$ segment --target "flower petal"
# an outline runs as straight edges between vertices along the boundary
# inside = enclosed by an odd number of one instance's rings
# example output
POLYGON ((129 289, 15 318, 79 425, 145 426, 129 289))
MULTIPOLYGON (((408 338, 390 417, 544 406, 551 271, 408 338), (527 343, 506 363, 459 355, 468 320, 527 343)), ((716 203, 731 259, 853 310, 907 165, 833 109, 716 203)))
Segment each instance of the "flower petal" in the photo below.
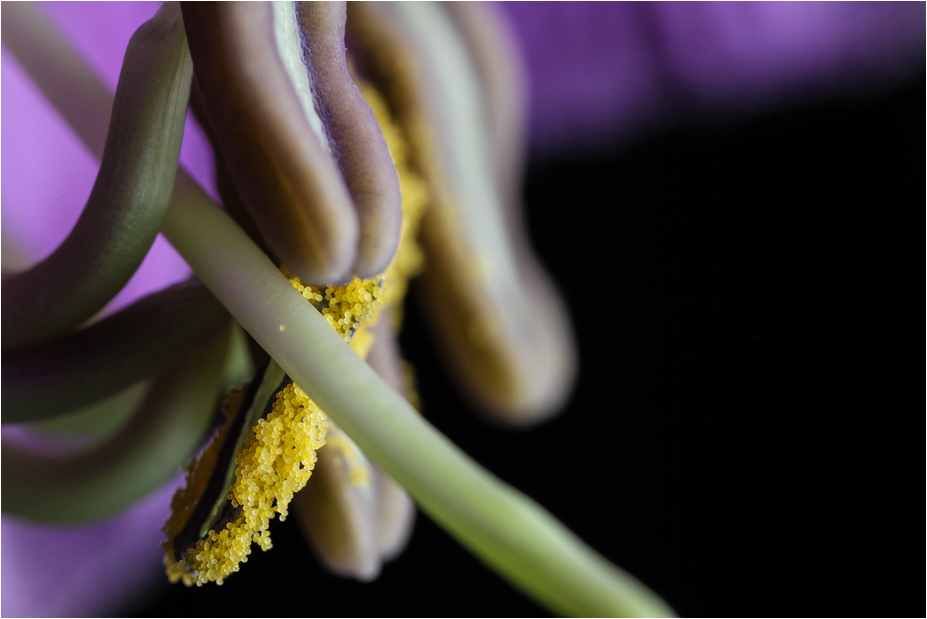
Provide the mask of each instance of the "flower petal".
POLYGON ((3 514, 2 519, 2 612, 4 616, 44 617, 69 616, 104 616, 115 612, 117 605, 126 603, 139 594, 148 583, 154 584, 159 574, 161 550, 158 545, 161 535, 158 527, 165 517, 170 496, 176 483, 170 483, 118 515, 98 522, 64 526, 29 522, 3 514))

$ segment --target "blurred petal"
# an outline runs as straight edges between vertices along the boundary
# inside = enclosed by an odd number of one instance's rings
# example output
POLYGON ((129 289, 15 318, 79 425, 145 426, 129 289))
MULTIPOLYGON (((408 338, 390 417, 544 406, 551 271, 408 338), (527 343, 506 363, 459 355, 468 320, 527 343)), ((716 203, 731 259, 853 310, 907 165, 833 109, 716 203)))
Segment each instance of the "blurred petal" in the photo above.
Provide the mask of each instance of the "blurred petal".
POLYGON ((3 21, 2 36, 4 44, 16 54, 18 59, 50 100, 70 99, 69 109, 61 115, 75 130, 97 159, 103 156, 109 122, 103 123, 104 118, 108 119, 110 114, 100 114, 97 110, 112 110, 112 93, 96 77, 87 65, 70 53, 70 47, 66 41, 58 40, 42 11, 33 3, 24 3, 8 8, 7 19, 3 21))
POLYGON ((925 4, 921 3, 887 2, 727 2, 603 3, 593 2, 509 3, 496 3, 500 11, 507 15, 527 62, 531 93, 531 144, 533 153, 551 155, 574 152, 631 138, 695 112, 725 113, 756 113, 765 108, 811 97, 854 92, 864 93, 899 82, 914 71, 923 70, 925 4))
POLYGON ((528 250, 518 218, 503 205, 512 192, 502 188, 495 169, 488 121, 484 114, 486 93, 464 37, 444 8, 430 3, 393 4, 387 6, 351 5, 351 26, 371 77, 385 86, 384 94, 397 111, 397 121, 410 136, 410 162, 426 179, 432 201, 423 223, 422 236, 428 265, 419 285, 436 331, 466 391, 483 409, 497 419, 514 424, 532 424, 556 412, 564 402, 575 375, 575 350, 565 309, 540 266, 528 250))
POLYGON ((167 515, 170 498, 177 483, 176 479, 117 516, 90 524, 65 526, 37 524, 6 515, 2 515, 2 615, 7 616, 44 617, 67 616, 99 616, 112 613, 118 604, 124 604, 139 594, 142 582, 154 582, 161 574, 160 526, 167 515))
POLYGON ((371 465, 357 446, 329 420, 325 446, 318 451, 318 460, 313 477, 294 498, 295 512, 303 534, 321 562, 333 573, 366 581, 374 580, 379 574, 381 565, 377 535, 377 495, 371 465))
POLYGON ((868 89, 879 83, 890 83, 912 69, 923 68, 924 27, 925 10, 923 5, 900 3, 811 2, 807 3, 752 3, 712 4, 696 7, 675 3, 654 7, 654 17, 662 32, 664 54, 670 72, 700 106, 724 108, 758 107, 769 101, 773 102, 810 93, 863 86, 868 89))

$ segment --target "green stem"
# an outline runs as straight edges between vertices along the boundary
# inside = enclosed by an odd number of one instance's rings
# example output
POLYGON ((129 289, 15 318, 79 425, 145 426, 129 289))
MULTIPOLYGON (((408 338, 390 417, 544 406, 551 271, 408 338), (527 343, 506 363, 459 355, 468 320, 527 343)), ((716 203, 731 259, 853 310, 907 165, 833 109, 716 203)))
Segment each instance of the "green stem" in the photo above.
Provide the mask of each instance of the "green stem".
MULTIPOLYGON (((88 202, 71 233, 49 257, 26 271, 3 277, 2 316, 3 350, 21 349, 53 340, 96 314, 121 290, 136 271, 157 236, 169 200, 177 168, 192 75, 192 67, 178 7, 167 6, 135 32, 129 44, 121 72, 101 166, 88 202)), ((23 38, 21 29, 4 27, 4 42, 28 62, 33 41, 23 38)), ((25 18, 36 10, 32 7, 12 7, 12 20, 35 26, 31 36, 49 36, 41 30, 39 20, 25 18)))
POLYGON ((669 607, 639 582, 601 557, 530 499, 492 476, 430 425, 346 344, 319 313, 313 310, 259 248, 183 173, 179 174, 163 229, 165 236, 239 322, 329 416, 344 430, 373 461, 406 488, 423 509, 485 562, 525 592, 561 614, 596 615, 661 616, 673 613, 669 607))
POLYGON ((125 508, 161 486, 171 478, 202 442, 213 420, 217 401, 222 395, 223 363, 229 349, 229 328, 200 346, 153 381, 139 410, 122 430, 105 442, 88 450, 65 456, 49 456, 34 454, 4 440, 1 451, 3 475, 2 500, 4 512, 35 520, 51 522, 65 522, 100 518, 125 508))
POLYGON ((53 342, 32 349, 2 353, 3 424, 36 421, 67 413, 115 393, 165 367, 191 348, 213 336, 228 319, 228 313, 207 289, 196 282, 185 282, 146 296, 111 316, 53 342))

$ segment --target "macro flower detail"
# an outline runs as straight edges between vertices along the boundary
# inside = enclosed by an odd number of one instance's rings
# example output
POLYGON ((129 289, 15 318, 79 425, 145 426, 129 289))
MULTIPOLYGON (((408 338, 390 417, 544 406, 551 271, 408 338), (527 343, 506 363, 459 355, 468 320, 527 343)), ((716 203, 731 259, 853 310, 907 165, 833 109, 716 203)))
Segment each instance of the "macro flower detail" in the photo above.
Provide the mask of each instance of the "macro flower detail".
MULTIPOLYGON (((228 502, 228 506, 218 510, 216 523, 190 548, 180 541, 190 536, 191 521, 176 521, 172 518, 165 527, 168 575, 173 583, 181 579, 188 585, 216 581, 219 585, 247 559, 252 543, 257 543, 263 551, 270 548, 269 521, 277 514, 283 521, 287 515, 287 507, 294 493, 299 491, 309 479, 316 460, 315 452, 325 444, 325 416, 302 391, 278 372, 276 377, 280 386, 272 391, 269 414, 259 418, 254 428, 246 427, 247 438, 235 457, 235 480, 227 497, 221 495, 220 503, 228 502)), ((186 491, 180 491, 175 499, 174 513, 192 511, 190 518, 196 517, 198 509, 188 510, 186 491)), ((200 486, 205 494, 210 485, 196 479, 198 472, 195 468, 188 484, 192 487, 200 486)), ((220 481, 226 481, 224 471, 219 467, 220 481)), ((228 485, 222 484, 217 488, 223 493, 228 485)), ((261 410, 264 402, 259 400, 261 410)), ((216 445, 223 447, 221 440, 216 445)))
MULTIPOLYGON (((177 492, 172 503, 172 516, 164 527, 167 573, 172 583, 182 580, 186 586, 214 581, 220 584, 246 560, 253 542, 265 551, 271 548, 269 522, 278 514, 281 521, 287 517, 290 500, 306 485, 317 462, 316 452, 324 446, 339 453, 340 459, 348 462, 349 477, 341 485, 373 487, 370 471, 361 452, 272 360, 268 360, 246 389, 232 389, 223 407, 225 421, 195 463, 190 466, 185 487, 177 492), (225 474, 232 456, 234 473, 225 474), (334 435, 331 447, 326 445, 326 435, 334 435)), ((367 279, 354 278, 347 285, 322 287, 303 284, 299 277, 290 274, 290 283, 360 356, 366 358, 377 338, 371 330, 387 307, 402 302, 409 277, 422 270, 422 257, 414 237, 425 203, 418 179, 405 166, 399 134, 389 120, 386 108, 369 86, 365 90, 385 131, 398 168, 401 187, 406 187, 399 249, 384 274, 367 279)), ((379 569, 369 558, 372 539, 361 545, 359 565, 346 561, 336 535, 330 552, 320 551, 325 562, 333 551, 339 558, 336 570, 367 579, 379 569)), ((399 519, 391 538, 404 539, 409 519, 399 519)), ((345 535, 354 538, 366 523, 358 522, 345 535)), ((309 518, 309 535, 325 548, 326 541, 315 535, 309 518)), ((393 483, 378 472, 377 484, 385 487, 393 483)), ((365 511, 376 511, 376 499, 365 511)), ((316 493, 316 502, 326 502, 325 497, 316 493)), ((345 491, 333 486, 328 494, 345 491)), ((303 508, 315 512, 311 504, 303 508)))
POLYGON ((388 265, 397 246, 401 217, 399 186, 390 158, 376 121, 348 72, 344 41, 345 8, 342 4, 280 2, 231 4, 185 3, 184 22, 196 71, 206 128, 210 132, 244 209, 272 252, 298 277, 317 284, 344 283, 353 272, 364 278, 379 274, 388 265))
MULTIPOLYGON (((240 567, 254 547, 279 546, 261 562, 277 562, 286 552, 275 516, 295 522, 328 571, 357 580, 393 579, 415 561, 383 568, 406 545, 417 507, 487 566, 555 613, 659 616, 673 611, 643 585, 606 561, 526 496, 492 476, 429 424, 457 403, 434 395, 429 372, 423 418, 396 340, 408 278, 465 397, 492 421, 527 427, 557 413, 575 376, 575 347, 564 302, 531 252, 518 203, 530 108, 532 156, 558 157, 696 117, 737 118, 834 89, 840 106, 915 72, 923 78, 923 5, 887 3, 446 4, 284 3, 235 5, 4 3, 3 388, 3 615, 132 615, 145 579, 159 577, 166 595, 206 600, 215 592, 165 587, 161 530, 167 516, 168 577, 188 584, 271 576, 275 583, 304 577, 303 566, 240 567), (170 501, 184 463, 198 451, 185 487, 170 501)), ((754 520, 739 488, 704 512, 743 520, 746 538, 725 527, 697 531, 672 526, 685 481, 701 486, 699 443, 685 472, 670 447, 688 447, 678 427, 702 418, 684 404, 667 424, 632 410, 636 379, 622 373, 619 423, 656 429, 651 435, 627 433, 589 493, 564 485, 503 438, 510 461, 565 497, 542 499, 606 554, 629 563, 676 604, 681 581, 718 604, 765 598, 745 584, 750 578, 774 597, 823 564, 791 565, 787 575, 751 569, 713 573, 693 551, 720 543, 718 556, 771 563, 759 545, 741 543, 767 523, 766 547, 792 533, 777 517, 793 510, 800 486, 765 487, 754 520), (574 515, 603 492, 620 496, 620 517, 591 531, 574 515), (650 516, 664 531, 634 528, 650 516), (646 560, 624 551, 635 541, 646 560), (673 576, 662 583, 654 563, 673 576)), ((629 307, 658 307, 634 296, 683 279, 655 277, 650 261, 676 233, 661 217, 626 218, 635 232, 591 227, 621 194, 621 214, 652 212, 617 182, 602 204, 580 186, 541 216, 565 223, 551 256, 568 288, 577 323, 600 346, 610 338, 581 306, 589 271, 655 280, 651 286, 620 286, 629 307), (639 233, 657 243, 620 244, 639 233)), ((843 184, 851 174, 885 181, 873 202, 905 201, 906 177, 880 174, 877 159, 861 156, 829 181, 843 184)), ((634 350, 585 359, 585 385, 652 351, 649 342, 634 350)), ((788 159, 823 172, 800 137, 774 169, 789 170, 788 159)), ((596 425, 580 393, 576 418, 534 434, 596 425)), ((690 159, 664 177, 677 186, 703 166, 690 159)), ((852 154, 860 128, 840 124, 846 135, 835 136, 852 154)), ((822 609, 839 599, 812 577, 822 609)), ((798 200, 801 225, 821 205, 798 200)), ((901 141, 886 136, 873 151, 890 154, 901 141)), ((805 558, 818 541, 783 548, 805 558)), ((592 449, 557 463, 560 476, 592 449)), ((655 161, 653 177, 661 186, 668 161, 655 161)), ((623 344, 636 325, 619 322, 623 344)), ((844 233, 847 212, 832 211, 844 233)), ((426 585, 412 577, 411 598, 426 585)), ((496 601, 485 591, 466 600, 496 601)), ((663 311, 648 324, 663 329, 663 311)), ((821 193, 824 202, 850 192, 821 193)))
MULTIPOLYGON (((889 75, 924 41, 885 17, 906 11, 877 5, 705 4, 546 6, 278 2, 243 4, 166 3, 132 36, 107 44, 115 30, 107 16, 124 11, 133 30, 157 8, 4 4, 4 200, 3 393, 4 614, 102 614, 135 593, 146 574, 187 585, 264 575, 248 553, 278 545, 262 562, 285 554, 276 518, 291 520, 330 573, 370 581, 405 547, 418 508, 506 580, 556 613, 592 615, 672 613, 656 595, 593 551, 533 501, 494 477, 428 423, 442 423, 442 399, 425 392, 424 417, 397 343, 406 289, 412 289, 465 397, 492 422, 526 427, 557 414, 575 377, 577 355, 566 304, 532 253, 519 204, 530 107, 533 144, 551 151, 706 111, 748 110, 869 73, 889 75), (67 123, 84 146, 63 145, 33 125, 67 123), (69 164, 91 154, 94 187, 74 184, 69 164), (85 208, 75 223, 38 209, 60 199, 63 213, 72 200, 85 208), (119 79, 95 76, 103 57, 123 60, 119 79), (23 171, 46 160, 51 173, 30 185, 23 171), (45 102, 6 86, 32 79, 45 102), (574 58, 562 52, 563 40, 583 39, 574 58), (159 565, 162 524, 168 579, 159 565), (186 485, 170 496, 186 462, 186 485), (545 81, 545 63, 560 75, 545 81), (72 234, 37 234, 44 227, 72 234), (39 115, 47 103, 55 118, 39 115)), ((576 257, 565 243, 557 266, 626 267, 614 252, 576 257)), ((568 279, 572 311, 586 288, 568 279)), ((568 199, 551 211, 559 217, 583 206, 568 199)), ((211 595, 175 586, 170 595, 211 595)), ((598 530, 617 539, 631 527, 598 530)))
MULTIPOLYGON (((532 322, 551 304, 549 295, 536 306, 521 285, 507 237, 494 181, 486 168, 471 169, 486 145, 483 137, 462 152, 432 127, 450 111, 426 103, 433 94, 446 101, 448 83, 425 87, 428 72, 414 63, 385 71, 369 51, 353 58, 359 73, 369 72, 372 86, 356 86, 344 54, 345 6, 306 3, 205 6, 166 4, 134 37, 121 75, 105 149, 98 133, 109 105, 105 89, 85 67, 57 63, 64 50, 40 13, 27 5, 6 13, 20 25, 6 39, 50 99, 103 163, 96 190, 62 255, 88 256, 86 245, 101 228, 106 239, 122 239, 135 206, 145 212, 145 225, 132 226, 132 259, 107 258, 118 269, 85 267, 74 279, 99 293, 61 319, 40 321, 29 307, 48 303, 29 289, 34 273, 27 272, 6 280, 24 290, 4 316, 7 326, 32 319, 38 334, 12 343, 4 355, 17 371, 4 373, 4 392, 23 401, 4 420, 28 421, 60 414, 60 407, 31 407, 28 392, 39 384, 75 394, 73 407, 113 398, 121 420, 138 401, 120 394, 151 374, 163 374, 148 387, 137 422, 87 454, 48 458, 5 445, 6 505, 32 517, 83 518, 104 515, 148 491, 195 443, 209 417, 199 413, 197 429, 139 483, 79 464, 103 460, 130 471, 139 430, 159 427, 137 454, 149 457, 175 429, 148 421, 182 398, 202 412, 210 395, 248 372, 250 347, 257 360, 270 356, 245 390, 231 390, 212 440, 188 469, 187 486, 176 494, 165 530, 169 579, 190 584, 224 580, 245 561, 253 543, 270 548, 269 520, 286 517, 291 499, 306 483, 329 431, 334 439, 323 462, 331 471, 300 503, 308 539, 335 572, 368 580, 405 544, 415 511, 405 491, 363 453, 372 447, 362 428, 400 433, 410 449, 420 440, 433 454, 453 452, 396 393, 414 395, 396 357, 394 340, 408 283, 432 258, 456 293, 450 302, 469 309, 441 329, 482 352, 465 363, 472 369, 489 364, 491 371, 470 382, 475 397, 513 369, 551 356, 487 345, 517 322, 538 342, 547 342, 549 330, 532 322), (222 305, 194 281, 153 294, 106 319, 71 332, 113 297, 145 253, 157 225, 222 305), (218 210, 181 168, 173 179, 187 95, 215 147, 219 192, 241 229, 218 210), (347 406, 384 420, 360 425, 341 415, 342 430, 323 411, 345 409, 340 396, 367 400, 347 406), (61 501, 37 502, 26 481, 46 469, 40 488, 71 487, 61 501), (390 383, 372 382, 343 351, 346 341, 390 383), (193 340, 201 345, 186 365, 169 367, 193 340), (227 309, 256 340, 249 345, 237 328, 227 328, 227 309), (429 251, 418 244, 425 226, 440 230, 429 251), (460 165, 462 186, 440 180, 460 165), (441 224, 426 222, 443 195, 441 224), (405 421, 387 421, 396 405, 403 407, 405 421), (466 185, 480 188, 475 198, 456 195, 466 185), (474 207, 482 213, 476 225, 465 214, 474 207), (71 99, 62 84, 89 96, 71 99), (165 129, 128 135, 124 129, 165 129), (144 324, 160 337, 145 338, 144 324), (374 391, 355 393, 354 382, 374 391), (318 312, 323 330, 309 319, 318 312), (118 166, 127 156, 135 166, 118 166)), ((503 387, 522 415, 553 412, 569 386, 572 354, 561 324, 561 366, 532 377, 552 398, 522 402, 521 385, 503 387)), ((443 9, 429 8, 425 23, 403 12, 415 32, 440 24, 456 54, 467 53, 443 9)), ((384 59, 413 59, 420 51, 386 45, 384 59)), ((468 115, 480 135, 478 103, 470 96, 468 115)), ((127 257, 124 249, 96 244, 103 256, 127 257)), ((467 510, 439 507, 437 513, 464 515, 467 510)), ((361 27, 355 34, 362 49, 366 35, 361 27)), ((179 415, 163 416, 177 426, 179 415)))

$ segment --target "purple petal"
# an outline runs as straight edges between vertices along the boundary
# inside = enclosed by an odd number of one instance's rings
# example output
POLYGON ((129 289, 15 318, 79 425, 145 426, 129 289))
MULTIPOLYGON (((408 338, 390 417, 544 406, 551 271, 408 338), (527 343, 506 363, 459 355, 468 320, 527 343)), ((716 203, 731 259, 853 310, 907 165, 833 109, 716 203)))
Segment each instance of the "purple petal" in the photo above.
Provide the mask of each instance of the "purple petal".
POLYGON ((600 145, 612 139, 626 139, 659 122, 692 110, 708 110, 716 113, 766 107, 843 90, 869 90, 896 82, 923 66, 925 6, 921 3, 671 3, 501 3, 500 8, 509 16, 528 61, 532 94, 531 131, 533 149, 549 152, 559 148, 600 145))
POLYGON ((20 520, 6 515, 2 516, 2 615, 7 616, 98 616, 112 612, 119 605, 125 603, 163 576, 160 528, 167 516, 170 499, 179 482, 179 477, 164 487, 118 516, 90 524, 67 526, 47 526, 20 520))

